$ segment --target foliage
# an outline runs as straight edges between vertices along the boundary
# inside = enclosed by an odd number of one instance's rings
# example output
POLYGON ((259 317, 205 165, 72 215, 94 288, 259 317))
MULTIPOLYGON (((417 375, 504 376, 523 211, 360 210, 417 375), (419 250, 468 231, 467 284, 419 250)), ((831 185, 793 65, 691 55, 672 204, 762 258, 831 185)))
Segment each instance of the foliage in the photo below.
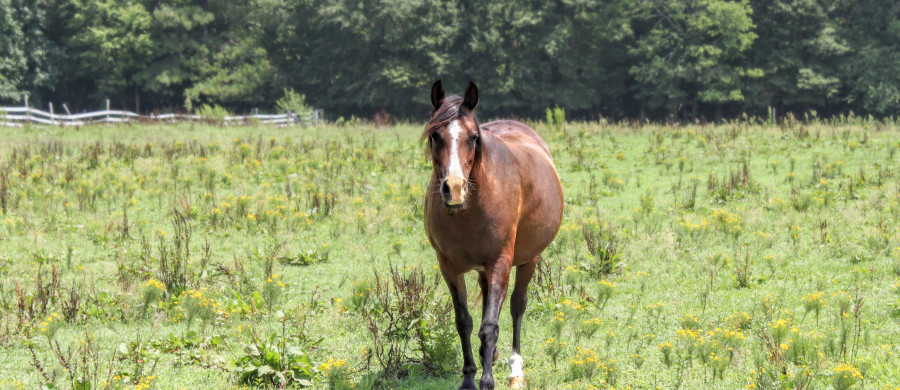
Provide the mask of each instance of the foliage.
POLYGON ((227 110, 223 107, 216 104, 216 105, 203 104, 196 109, 196 114, 202 117, 210 119, 214 121, 221 122, 225 117, 233 115, 227 110))
POLYGON ((311 387, 316 379, 321 375, 315 363, 302 347, 289 343, 289 339, 274 333, 266 340, 261 340, 248 344, 244 348, 245 355, 237 359, 235 364, 239 371, 239 383, 245 385, 267 385, 282 388, 291 386, 302 387, 311 387))
POLYGON ((305 114, 312 109, 307 104, 305 95, 300 94, 291 89, 284 89, 284 94, 280 99, 276 101, 276 108, 278 112, 288 112, 300 115, 305 114))
MULTIPOLYGON (((454 371, 458 358, 456 348, 457 338, 455 332, 446 320, 452 311, 449 300, 439 303, 434 302, 437 294, 438 279, 429 282, 422 270, 412 270, 406 273, 391 266, 388 277, 382 278, 377 272, 371 288, 372 299, 366 300, 356 300, 356 306, 367 323, 371 345, 369 352, 376 359, 382 370, 381 375, 385 380, 395 380, 409 374, 409 363, 416 362, 433 374, 440 374, 454 371)), ((361 286, 368 286, 365 281, 361 286)))
POLYGON ((153 42, 151 37, 152 15, 138 0, 120 1, 101 0, 72 3, 73 12, 68 21, 68 28, 80 32, 71 36, 67 43, 67 48, 78 66, 66 66, 72 73, 72 77, 78 77, 89 80, 97 86, 92 96, 97 101, 136 87, 133 75, 144 69, 151 59, 153 42))
POLYGON ((667 112, 677 113, 680 107, 692 107, 691 117, 696 117, 697 103, 712 103, 719 107, 724 103, 740 101, 744 99, 742 84, 745 78, 761 75, 761 70, 742 66, 740 59, 750 48, 756 36, 751 18, 752 9, 747 1, 729 2, 710 0, 698 0, 682 1, 659 0, 647 2, 642 8, 638 22, 646 30, 629 49, 636 62, 629 70, 639 84, 637 97, 650 108, 664 107, 667 112))
POLYGON ((511 116, 541 118, 545 108, 556 104, 568 108, 570 118, 623 117, 691 121, 706 118, 739 118, 744 112, 763 117, 774 110, 776 120, 791 112, 800 119, 814 110, 825 117, 864 113, 886 118, 900 114, 899 64, 900 6, 892 0, 841 2, 830 0, 626 0, 549 3, 503 0, 475 8, 464 2, 441 2, 436 0, 350 3, 331 0, 291 1, 255 0, 236 2, 220 0, 112 1, 2 0, 0 12, 0 103, 19 105, 23 94, 30 94, 33 107, 52 101, 66 102, 73 111, 98 108, 109 97, 113 106, 145 111, 200 104, 220 105, 234 112, 258 109, 285 110, 278 102, 290 90, 308 99, 290 109, 321 107, 338 117, 372 118, 376 113, 398 119, 420 118, 428 108, 428 86, 439 77, 450 87, 474 80, 491 97, 478 106, 486 117, 511 116))
POLYGON ((45 2, 41 0, 2 0, 0 4, 0 104, 12 103, 23 104, 23 94, 30 96, 30 105, 41 105, 43 95, 53 90, 54 86, 60 79, 58 58, 61 50, 57 42, 47 36, 47 30, 51 28, 52 21, 48 16, 49 10, 45 8, 45 2))
POLYGON ((328 252, 320 252, 310 249, 304 252, 302 251, 290 256, 283 256, 278 259, 280 263, 286 265, 305 266, 328 261, 328 252))
POLYGON ((557 132, 561 131, 563 126, 565 123, 565 110, 557 106, 552 109, 548 107, 545 112, 546 121, 547 125, 554 129, 557 132))
POLYGON ((593 221, 581 222, 581 229, 589 254, 588 260, 580 264, 581 268, 594 278, 601 278, 616 271, 617 267, 621 267, 622 257, 618 246, 619 240, 617 236, 615 227, 611 224, 604 221, 599 222, 593 221))

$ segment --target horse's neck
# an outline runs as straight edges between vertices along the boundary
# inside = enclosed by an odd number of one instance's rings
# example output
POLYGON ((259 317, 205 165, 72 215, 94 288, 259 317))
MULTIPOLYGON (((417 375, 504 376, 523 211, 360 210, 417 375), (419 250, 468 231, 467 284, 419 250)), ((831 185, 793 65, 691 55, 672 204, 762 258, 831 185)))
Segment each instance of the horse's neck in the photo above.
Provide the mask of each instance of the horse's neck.
POLYGON ((495 190, 492 186, 498 186, 497 191, 504 191, 503 187, 510 179, 509 175, 513 173, 512 169, 515 169, 515 159, 509 149, 503 141, 496 136, 483 131, 480 155, 473 167, 470 177, 476 187, 475 195, 495 190))

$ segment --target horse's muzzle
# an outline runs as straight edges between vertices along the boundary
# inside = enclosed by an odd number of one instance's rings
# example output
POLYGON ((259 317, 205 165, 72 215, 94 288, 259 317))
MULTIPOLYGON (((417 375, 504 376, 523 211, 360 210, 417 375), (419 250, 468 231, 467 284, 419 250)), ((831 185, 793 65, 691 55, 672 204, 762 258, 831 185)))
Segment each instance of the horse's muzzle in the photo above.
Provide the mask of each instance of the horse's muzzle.
POLYGON ((454 177, 449 177, 441 182, 441 195, 446 207, 451 208, 458 208, 462 207, 465 201, 467 186, 466 179, 454 177))

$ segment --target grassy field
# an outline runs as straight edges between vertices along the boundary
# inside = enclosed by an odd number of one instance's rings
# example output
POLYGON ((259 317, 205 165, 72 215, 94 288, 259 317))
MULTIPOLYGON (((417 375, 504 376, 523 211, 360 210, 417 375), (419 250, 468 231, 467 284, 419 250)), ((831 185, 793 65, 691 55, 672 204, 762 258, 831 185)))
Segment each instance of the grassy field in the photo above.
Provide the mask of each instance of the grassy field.
MULTIPOLYGON (((0 388, 209 388, 307 386, 318 388, 456 388, 461 382, 459 348, 448 297, 423 229, 423 197, 432 169, 419 138, 423 125, 387 127, 233 128, 185 125, 13 129, 0 131, 0 388)), ((602 123, 532 124, 548 142, 563 182, 566 204, 563 226, 533 281, 523 329, 523 355, 529 388, 894 389, 900 387, 900 233, 900 128, 848 118, 834 123, 793 123, 778 127, 743 122, 716 126, 624 126, 602 123)), ((509 354, 512 320, 504 306, 499 344, 503 359, 509 354)), ((474 275, 468 280, 472 316, 480 319, 480 300, 474 275)), ((494 372, 502 389, 508 369, 502 359, 494 372)))

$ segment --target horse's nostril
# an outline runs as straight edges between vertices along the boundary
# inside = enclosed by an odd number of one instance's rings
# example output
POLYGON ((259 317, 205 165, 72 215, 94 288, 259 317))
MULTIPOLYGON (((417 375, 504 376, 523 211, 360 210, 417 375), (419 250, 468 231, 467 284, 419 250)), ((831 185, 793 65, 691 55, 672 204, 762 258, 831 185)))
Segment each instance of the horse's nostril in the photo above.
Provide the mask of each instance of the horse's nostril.
POLYGON ((441 194, 445 197, 450 197, 450 188, 446 180, 442 182, 441 189, 441 194))

